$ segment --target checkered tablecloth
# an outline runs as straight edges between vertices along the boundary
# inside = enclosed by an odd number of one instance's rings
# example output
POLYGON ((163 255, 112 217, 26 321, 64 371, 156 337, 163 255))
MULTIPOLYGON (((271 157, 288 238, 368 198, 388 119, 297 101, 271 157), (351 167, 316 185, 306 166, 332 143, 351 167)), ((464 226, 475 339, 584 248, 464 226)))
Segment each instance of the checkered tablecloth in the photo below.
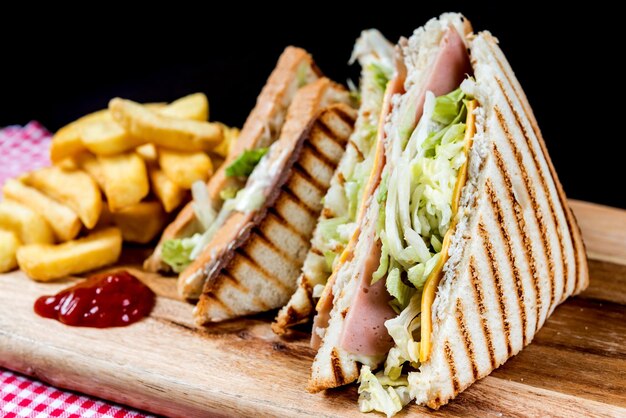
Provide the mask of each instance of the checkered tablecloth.
MULTIPOLYGON (((43 383, 15 373, 0 368, 0 418, 27 417, 39 418, 50 417, 70 418, 89 417, 124 418, 145 417, 149 415, 91 397, 71 392, 63 391, 43 383)), ((9 178, 14 177, 26 171, 49 165, 48 151, 51 134, 37 122, 31 122, 24 127, 12 126, 0 130, 0 186, 9 178)))
POLYGON ((46 417, 75 418, 87 417, 126 418, 143 417, 148 416, 138 412, 94 398, 70 392, 62 391, 48 385, 0 368, 0 416, 4 418, 25 417, 42 418, 46 417))

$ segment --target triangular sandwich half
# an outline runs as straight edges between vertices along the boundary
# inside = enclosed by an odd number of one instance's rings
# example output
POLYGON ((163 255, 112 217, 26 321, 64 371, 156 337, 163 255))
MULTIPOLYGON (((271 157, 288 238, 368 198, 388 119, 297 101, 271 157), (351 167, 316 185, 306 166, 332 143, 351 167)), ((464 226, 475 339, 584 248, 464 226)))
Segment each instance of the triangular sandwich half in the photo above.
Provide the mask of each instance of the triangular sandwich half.
POLYGON ((401 41, 402 59, 388 88, 400 79, 404 87, 391 98, 392 107, 383 131, 384 167, 375 191, 368 198, 365 214, 348 252, 341 255, 343 262, 334 271, 319 303, 314 336, 321 340, 308 389, 317 391, 360 380, 360 407, 362 411, 378 410, 392 416, 411 400, 437 409, 478 379, 484 377, 532 341, 533 337, 559 303, 588 286, 587 262, 580 233, 548 155, 541 133, 525 96, 495 38, 488 33, 470 34, 468 22, 458 14, 445 14, 415 31, 410 40, 401 41))
MULTIPOLYGON (((321 75, 310 54, 300 48, 290 46, 285 49, 257 99, 256 105, 248 117, 237 140, 232 144, 226 161, 219 167, 206 185, 213 210, 217 211, 222 207, 224 195, 242 187, 244 182, 241 177, 226 175, 226 168, 242 156, 242 152, 261 149, 269 146, 278 139, 286 117, 287 111, 298 89, 318 79, 321 75)), ((194 211, 191 201, 181 211, 173 222, 165 229, 159 242, 151 256, 144 263, 144 268, 149 271, 169 271, 173 268, 163 258, 163 244, 167 241, 191 236, 202 229, 201 223, 194 211)))
POLYGON ((321 208, 321 202, 353 128, 356 112, 350 105, 350 95, 346 89, 326 78, 321 78, 297 90, 290 105, 278 139, 268 149, 248 152, 227 167, 225 172, 247 177, 244 185, 230 196, 221 196, 224 200, 218 212, 212 208, 209 194, 203 185, 192 188, 194 212, 202 225, 199 231, 190 236, 165 242, 164 253, 169 259, 172 248, 177 250, 182 259, 178 285, 180 295, 188 299, 200 299, 194 312, 199 325, 272 309, 283 306, 295 289, 297 277, 308 248, 317 217, 321 208))
POLYGON ((362 208, 363 197, 366 192, 367 181, 374 166, 379 120, 382 110, 385 87, 393 72, 394 49, 392 44, 387 41, 379 31, 373 29, 362 32, 355 45, 351 61, 357 60, 362 67, 360 85, 360 105, 354 131, 349 140, 344 154, 331 181, 331 185, 324 198, 323 208, 314 233, 311 247, 307 255, 299 277, 297 290, 279 313, 272 327, 277 334, 284 334, 292 326, 309 321, 315 311, 314 299, 318 297, 340 256, 356 227, 358 215, 362 208))

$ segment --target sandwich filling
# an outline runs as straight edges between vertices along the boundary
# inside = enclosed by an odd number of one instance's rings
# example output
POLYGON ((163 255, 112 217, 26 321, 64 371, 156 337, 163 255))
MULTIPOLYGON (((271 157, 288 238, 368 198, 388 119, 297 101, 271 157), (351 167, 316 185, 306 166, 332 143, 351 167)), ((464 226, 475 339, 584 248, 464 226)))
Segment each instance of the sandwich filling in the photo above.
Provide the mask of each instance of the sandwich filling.
POLYGON ((409 376, 419 374, 419 366, 428 360, 430 352, 431 308, 448 254, 448 245, 455 226, 460 192, 466 179, 468 153, 473 133, 473 112, 476 102, 459 86, 471 71, 470 59, 460 31, 452 25, 443 28, 437 52, 430 54, 431 59, 428 71, 411 71, 421 57, 409 54, 404 58, 408 71, 404 95, 396 94, 392 100, 394 109, 385 126, 385 148, 386 162, 381 181, 370 204, 378 213, 375 235, 376 246, 372 246, 370 258, 361 259, 357 274, 359 282, 344 323, 339 346, 362 365, 359 380, 359 405, 363 412, 377 410, 391 416, 416 396, 411 389, 409 376), (384 360, 384 367, 375 374, 371 371, 384 360), (376 259, 375 268, 368 267, 372 258, 376 259))
POLYGON ((324 218, 319 222, 315 245, 319 252, 315 262, 306 262, 303 267, 303 273, 318 283, 313 290, 313 296, 319 298, 330 275, 340 261, 339 255, 343 252, 356 229, 358 215, 362 207, 362 202, 368 180, 374 164, 379 115, 381 111, 386 86, 392 75, 393 69, 393 50, 388 42, 377 30, 364 31, 355 46, 351 61, 358 59, 363 68, 360 95, 361 103, 354 133, 350 138, 351 143, 339 167, 338 181, 332 183, 324 199, 324 218))
POLYGON ((202 230, 189 237, 165 241, 163 245, 162 258, 176 272, 180 273, 194 260, 198 257, 233 211, 244 213, 249 213, 257 210, 262 206, 278 172, 283 166, 288 154, 285 150, 279 155, 273 155, 278 151, 275 142, 269 149, 265 148, 249 151, 244 151, 226 170, 226 175, 241 177, 248 177, 245 187, 237 191, 223 190, 224 202, 218 212, 213 207, 206 186, 203 182, 196 182, 192 187, 193 208, 202 230))
POLYGON ((390 304, 398 315, 384 323, 393 343, 387 354, 383 369, 375 375, 366 364, 361 369, 359 393, 359 402, 362 412, 376 410, 391 415, 411 400, 408 375, 416 372, 420 364, 428 360, 430 352, 431 307, 447 256, 449 241, 454 228, 460 193, 467 176, 467 158, 474 130, 473 112, 477 103, 459 87, 450 93, 437 97, 430 91, 426 92, 422 118, 411 134, 392 143, 390 153, 397 156, 391 169, 386 172, 376 197, 381 204, 377 232, 382 244, 379 267, 373 275, 371 284, 384 280, 387 291, 393 299, 390 304))

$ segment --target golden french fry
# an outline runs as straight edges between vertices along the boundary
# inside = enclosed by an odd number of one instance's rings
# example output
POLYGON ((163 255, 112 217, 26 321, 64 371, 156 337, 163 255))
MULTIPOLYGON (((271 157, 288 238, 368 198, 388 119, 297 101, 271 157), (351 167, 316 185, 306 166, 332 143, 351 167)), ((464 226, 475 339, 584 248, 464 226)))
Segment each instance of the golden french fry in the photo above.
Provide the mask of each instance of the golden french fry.
POLYGON ((170 150, 162 148, 158 150, 159 160, 159 165, 168 178, 182 188, 189 189, 194 182, 200 180, 205 181, 212 175, 213 169, 211 161, 208 155, 201 151, 197 152, 183 152, 170 150))
POLYGON ((53 166, 29 172, 25 179, 26 184, 32 186, 40 191, 72 209, 79 217, 83 223, 88 229, 92 229, 96 224, 100 215, 102 207, 102 199, 100 191, 95 181, 85 172, 78 170, 67 171, 55 166, 53 166))
POLYGON ((181 119, 185 119, 201 121, 207 121, 209 113, 209 105, 207 97, 202 93, 195 93, 176 100, 158 111, 162 115, 181 119))
POLYGON ((98 159, 104 181, 104 191, 109 205, 109 209, 114 212, 127 206, 131 206, 140 202, 149 192, 149 185, 146 167, 144 162, 134 151, 129 153, 112 156, 99 156, 98 159))
POLYGON ((98 155, 113 155, 125 152, 145 143, 146 141, 135 138, 128 134, 119 124, 112 120, 96 120, 84 123, 79 126, 80 137, 84 146, 92 152, 98 155))
POLYGON ((98 160, 96 156, 88 152, 84 152, 79 154, 72 159, 76 168, 77 169, 81 169, 87 173, 97 184, 103 191, 105 187, 104 184, 104 175, 102 169, 98 160))
POLYGON ((224 158, 228 156, 230 149, 232 143, 238 138, 240 131, 238 128, 230 127, 220 123, 222 127, 223 131, 223 139, 220 144, 213 149, 212 152, 224 158))
POLYGON ((169 213, 178 207, 183 201, 186 195, 186 191, 168 178, 162 170, 156 168, 150 169, 150 178, 153 191, 161 202, 166 212, 169 213))
POLYGON ((19 181, 14 179, 10 179, 6 181, 3 189, 3 193, 6 198, 19 202, 36 212, 44 218, 53 230, 57 238, 61 241, 68 241, 76 237, 80 230, 82 225, 80 220, 76 213, 66 206, 52 199, 34 188, 25 185, 19 181))
POLYGON ((119 123, 134 137, 144 139, 166 148, 184 151, 192 151, 209 150, 216 146, 222 139, 222 128, 217 124, 192 120, 186 120, 162 115, 135 102, 114 97, 109 103, 109 107, 115 120, 119 123))
POLYGON ((11 271, 17 267, 16 253, 18 248, 21 244, 19 239, 14 231, 0 229, 0 273, 11 271))
POLYGON ((74 156, 81 152, 86 150, 81 139, 81 134, 80 130, 82 125, 96 121, 112 121, 112 117, 107 108, 87 115, 63 127, 56 132, 51 142, 50 155, 51 161, 55 164, 68 157, 74 156))
POLYGON ((85 272, 111 264, 118 260, 122 245, 122 234, 118 228, 111 227, 102 230, 93 232, 86 237, 56 245, 42 244, 32 244, 19 247, 17 251, 17 261, 19 266, 29 277, 39 281, 47 281, 85 272))
POLYGON ((5 200, 0 203, 0 229, 14 232, 21 242, 25 244, 38 243, 54 243, 54 234, 51 228, 42 216, 23 204, 9 200, 5 200))
POLYGON ((114 222, 121 230, 124 241, 139 243, 145 244, 153 240, 161 231, 165 225, 166 219, 165 213, 160 203, 155 201, 149 202, 141 202, 135 205, 124 208, 111 214, 114 222))
POLYGON ((140 146, 136 148, 137 154, 144 160, 146 164, 151 165, 155 165, 158 161, 158 155, 157 150, 154 144, 149 143, 140 146))

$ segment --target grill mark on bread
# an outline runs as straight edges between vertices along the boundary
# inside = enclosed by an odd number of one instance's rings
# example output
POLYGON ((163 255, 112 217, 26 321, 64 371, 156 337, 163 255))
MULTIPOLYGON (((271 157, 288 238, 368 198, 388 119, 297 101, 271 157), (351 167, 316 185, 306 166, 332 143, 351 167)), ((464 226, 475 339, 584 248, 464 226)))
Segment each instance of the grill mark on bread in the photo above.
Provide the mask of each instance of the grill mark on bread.
POLYGON ((490 361, 492 369, 495 369, 497 365, 495 355, 495 353, 491 331, 488 326, 486 318, 487 312, 485 305, 484 294, 477 271, 475 258, 473 256, 470 258, 469 267, 470 279, 472 284, 474 299, 476 301, 480 314, 480 318, 482 329, 484 334, 490 361))
POLYGON ((472 374, 475 381, 478 377, 478 368, 476 362, 475 355, 475 351, 471 336, 467 328, 463 312, 463 307, 461 299, 459 298, 456 303, 456 315, 457 325, 460 331, 464 341, 465 350, 471 365, 472 374))
POLYGON ((350 138, 349 141, 349 145, 351 145, 355 150, 359 158, 359 161, 363 161, 365 158, 363 154, 355 142, 350 138))
POLYGON ((274 207, 268 209, 267 216, 275 219, 279 223, 286 228, 293 234, 299 236, 306 243, 309 239, 309 238, 300 233, 297 229, 292 226, 287 220, 283 218, 281 214, 277 212, 274 207))
MULTIPOLYGON (((339 162, 334 160, 328 156, 319 148, 315 144, 312 139, 303 143, 303 150, 300 158, 305 155, 305 152, 309 152, 312 157, 316 159, 317 164, 325 166, 327 170, 333 172, 338 163, 339 162)), ((324 185, 325 190, 329 185, 324 185)), ((298 163, 299 166, 303 168, 302 165, 298 163)))
POLYGON ((346 383, 342 368, 341 363, 338 352, 337 353, 337 348, 333 348, 330 355, 331 366, 335 380, 338 386, 340 386, 346 383))
MULTIPOLYGON (((523 285, 519 270, 517 266, 517 261, 515 257, 511 242, 511 235, 506 227, 506 220, 500 204, 492 205, 492 206, 501 238, 504 244, 504 248, 507 260, 513 276, 513 282, 517 299, 520 316, 520 320, 522 327, 522 337, 523 345, 526 346, 527 336, 527 315, 524 297, 523 285)), ((510 185, 505 182, 507 192, 507 199, 512 207, 515 200, 510 185)), ((493 189, 487 192, 493 193, 493 189)))
MULTIPOLYGON (((302 273, 302 278, 300 283, 300 287, 304 288, 311 308, 315 305, 313 295, 313 289, 311 285, 312 281, 305 273, 302 273)), ((309 311, 308 310, 307 315, 311 312, 309 311)))
POLYGON ((310 208, 295 195, 293 191, 287 187, 283 187, 281 191, 283 195, 297 205, 301 209, 309 213, 311 217, 317 219, 318 215, 316 210, 310 208))
POLYGON ((549 283, 550 291, 550 303, 548 307, 547 315, 552 308, 555 298, 554 280, 555 272, 552 248, 546 237, 548 229, 545 223, 541 210, 537 201, 537 197, 533 188, 529 177, 522 159, 522 155, 515 143, 502 114, 497 106, 494 106, 494 111, 499 124, 507 139, 512 152, 515 158, 523 180, 527 192, 529 196, 534 216, 540 231, 540 239, 544 250, 547 256, 548 266, 550 277, 549 283))
MULTIPOLYGON (((355 123, 357 118, 357 112, 353 112, 353 114, 348 114, 343 106, 335 106, 332 110, 342 121, 348 125, 353 126, 354 126, 355 123)), ((343 143, 345 146, 345 141, 343 143)))
POLYGON ((243 284, 230 274, 227 269, 223 269, 220 273, 221 278, 217 280, 224 281, 230 283, 231 286, 234 287, 244 293, 248 293, 249 289, 243 284))
MULTIPOLYGON (((542 307, 541 294, 535 259, 532 249, 532 245, 530 241, 522 211, 521 206, 514 197, 512 190, 512 183, 506 168, 501 154, 495 145, 493 150, 495 162, 501 176, 505 184, 505 189, 509 195, 508 199, 513 205, 518 231, 522 237, 522 243, 524 247, 524 252, 527 264, 531 271, 535 293, 536 318, 535 331, 539 328, 542 307)), ((487 186, 489 192, 493 194, 493 185, 489 182, 487 186)))
MULTIPOLYGON (((510 339, 510 327, 508 318, 509 316, 504 301, 505 297, 503 292, 501 278, 499 274, 499 268, 496 259, 495 251, 489 239, 489 234, 486 230, 482 218, 478 225, 480 235, 483 241, 484 247, 493 281, 500 312, 500 317, 502 324, 507 351, 509 358, 512 354, 512 347, 510 339)), ((490 193, 490 202, 492 206, 498 204, 495 194, 490 193)))
POLYGON ((322 114, 317 120, 317 123, 325 126, 332 135, 332 138, 347 140, 351 134, 355 121, 350 115, 337 111, 340 106, 335 106, 322 114), (339 128, 339 130, 335 130, 337 124, 344 124, 343 129, 339 128), (342 135, 342 130, 347 134, 342 135))
MULTIPOLYGON (((226 282, 230 283, 230 285, 234 287, 243 293, 250 295, 251 294, 250 289, 234 277, 230 273, 227 269, 223 269, 220 273, 222 280, 226 282)), ((251 295, 252 297, 252 302, 262 309, 266 310, 272 308, 262 300, 255 295, 251 295)))
POLYGON ((339 171, 337 175, 337 180, 340 185, 342 185, 344 184, 346 180, 342 172, 339 171))
POLYGON ((228 315, 233 315, 233 311, 228 307, 226 303, 225 303, 216 295, 212 293, 205 293, 204 296, 215 304, 219 305, 221 309, 225 311, 228 315))
POLYGON ((451 347, 449 341, 444 342, 444 353, 447 364, 451 375, 453 388, 454 396, 459 392, 460 388, 460 384, 458 379, 456 367, 451 347))
POLYGON ((288 254, 284 249, 278 246, 271 242, 267 236, 259 229, 255 228, 252 232, 248 242, 253 242, 250 240, 255 237, 263 241, 266 245, 270 247, 273 252, 277 253, 280 257, 284 259, 297 268, 301 263, 288 254))
POLYGON ((345 147, 347 140, 338 135, 333 131, 332 127, 326 124, 321 120, 319 119, 315 122, 313 130, 313 134, 316 134, 315 130, 319 129, 323 135, 330 139, 345 149, 345 147))
MULTIPOLYGON (((565 251, 563 241, 561 220, 557 217, 554 207, 554 203, 545 177, 538 157, 533 146, 531 145, 532 141, 528 132, 522 121, 521 117, 513 105, 512 101, 506 93, 502 82, 497 76, 495 78, 507 102, 510 109, 514 116, 517 125, 526 140, 527 147, 532 157, 538 172, 540 180, 546 196, 551 215, 557 231, 557 235, 561 254, 561 260, 564 270, 563 288, 561 301, 563 300, 569 286, 569 264, 565 255, 565 251)), ((519 102, 522 102, 516 90, 513 86, 507 74, 503 72, 509 84, 516 94, 519 102)), ((535 134, 536 138, 540 138, 540 133, 536 132, 533 125, 533 131, 535 134)), ((547 159, 545 151, 540 147, 542 150, 542 156, 547 159)), ((560 195, 557 189, 557 194, 560 200, 560 195)), ((529 120, 528 114, 525 114, 526 118, 529 120)), ((502 64, 498 63, 502 70, 502 64)), ((568 221, 568 228, 571 229, 568 221)), ((496 112, 500 111, 496 107, 496 112)), ((554 180, 554 174, 551 173, 553 178, 554 180)))
MULTIPOLYGON (((252 258, 241 248, 237 248, 235 251, 236 257, 238 257, 240 261, 242 260, 250 265, 250 267, 261 274, 265 279, 273 284, 277 287, 281 289, 281 292, 289 294, 291 292, 288 287, 283 284, 280 280, 268 272, 252 258)), ((235 258, 233 264, 235 264, 235 258)))
MULTIPOLYGON (((299 176, 303 180, 310 184, 319 191, 319 193, 323 195, 327 187, 319 182, 317 179, 313 178, 311 174, 297 161, 292 168, 292 178, 295 176, 299 176)), ((286 189, 291 187, 289 180, 286 185, 286 189)))
POLYGON ((321 218, 325 219, 334 218, 335 216, 331 208, 326 207, 322 209, 321 218))
MULTIPOLYGON (((573 290, 579 289, 580 281, 583 275, 580 273, 585 270, 581 268, 580 245, 584 246, 584 242, 579 242, 581 231, 569 206, 562 188, 559 183, 555 169, 551 161, 541 133, 530 111, 526 100, 521 100, 519 91, 512 82, 501 61, 496 54, 492 44, 488 43, 496 62, 512 88, 522 106, 526 118, 530 123, 550 172, 551 176, 556 188, 558 197, 561 207, 565 213, 565 218, 574 251, 575 264, 574 268, 575 284, 576 288, 573 290), (577 234, 577 237, 573 236, 577 234)), ((514 111, 516 119, 520 119, 518 114, 514 111)))
MULTIPOLYGON (((492 43, 486 42, 492 54, 501 71, 504 75, 520 103, 526 118, 530 123, 539 145, 544 159, 548 167, 557 192, 559 202, 564 214, 574 252, 575 265, 574 268, 575 291, 580 288, 580 281, 583 277, 584 268, 581 267, 580 247, 581 243, 579 241, 581 235, 581 231, 567 202, 562 188, 559 183, 554 166, 551 161, 541 133, 531 112, 528 108, 529 106, 527 100, 523 100, 520 96, 524 96, 512 82, 503 64, 497 54, 492 43)), ((519 125, 523 126, 520 121, 520 116, 509 101, 509 104, 519 125)), ((565 264, 565 273, 566 280, 569 286, 569 274, 567 274, 569 267, 565 264)), ((525 136, 528 137, 524 127, 525 136)), ((567 295, 566 290, 563 295, 567 295)), ((566 299, 563 296, 561 300, 566 299)), ((509 100, 508 96, 504 96, 509 100)), ((584 242, 582 244, 584 248, 584 242)))

